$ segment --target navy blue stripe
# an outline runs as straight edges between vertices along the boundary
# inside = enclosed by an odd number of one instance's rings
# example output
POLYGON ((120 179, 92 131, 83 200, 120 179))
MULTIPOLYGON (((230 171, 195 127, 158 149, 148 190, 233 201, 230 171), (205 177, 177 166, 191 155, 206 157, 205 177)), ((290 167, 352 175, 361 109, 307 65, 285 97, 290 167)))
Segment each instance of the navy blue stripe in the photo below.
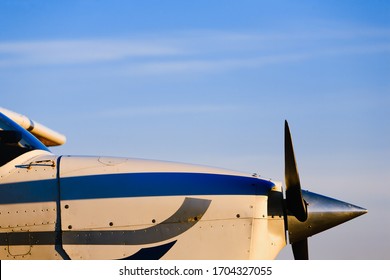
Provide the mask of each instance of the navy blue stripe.
POLYGON ((55 178, 50 180, 45 180, 25 182, 16 183, 8 184, 0 184, 0 204, 28 203, 39 202, 49 202, 56 201, 58 196, 57 191, 57 182, 55 178))
MULTIPOLYGON (((125 174, 110 174, 63 178, 60 180, 61 190, 61 199, 66 200, 94 199, 99 198, 142 197, 155 196, 178 196, 201 195, 266 195, 270 189, 275 185, 272 182, 256 178, 227 175, 188 173, 129 173, 125 174)), ((0 204, 26 203, 43 202, 51 202, 57 200, 57 182, 54 178, 49 180, 45 180, 7 184, 0 184, 0 204)))
POLYGON ((272 182, 255 178, 238 176, 214 174, 192 173, 128 173, 124 174, 111 174, 77 177, 61 178, 61 200, 67 200, 86 199, 109 198, 132 197, 165 196, 215 195, 266 195, 274 185, 272 182))

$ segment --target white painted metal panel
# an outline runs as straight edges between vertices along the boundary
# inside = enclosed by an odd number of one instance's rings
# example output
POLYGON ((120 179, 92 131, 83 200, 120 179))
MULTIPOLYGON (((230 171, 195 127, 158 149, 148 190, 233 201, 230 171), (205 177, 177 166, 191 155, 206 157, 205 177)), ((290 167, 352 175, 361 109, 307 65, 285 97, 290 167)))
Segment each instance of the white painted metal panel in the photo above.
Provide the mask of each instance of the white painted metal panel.
POLYGON ((43 232, 48 233, 53 237, 58 221, 57 210, 58 187, 56 178, 57 170, 55 165, 57 157, 42 151, 33 151, 22 156, 14 160, 9 164, 1 168, 1 176, 0 180, 2 191, 6 192, 9 197, 2 197, 0 207, 0 232, 2 239, 5 243, 0 246, 0 258, 5 260, 8 259, 60 259, 61 257, 56 250, 55 242, 49 245, 43 245, 35 237, 43 232))

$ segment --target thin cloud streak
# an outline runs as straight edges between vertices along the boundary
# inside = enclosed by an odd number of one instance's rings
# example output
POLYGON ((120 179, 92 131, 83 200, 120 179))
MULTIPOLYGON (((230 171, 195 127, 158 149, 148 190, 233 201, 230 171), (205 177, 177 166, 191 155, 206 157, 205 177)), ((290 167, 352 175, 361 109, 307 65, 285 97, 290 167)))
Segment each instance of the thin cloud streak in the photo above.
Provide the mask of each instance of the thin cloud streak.
POLYGON ((0 66, 18 66, 31 65, 76 64, 97 63, 102 62, 117 61, 130 58, 179 55, 183 52, 174 46, 159 43, 124 40, 60 40, 58 41, 45 41, 23 42, 0 43, 0 66))
POLYGON ((150 36, 139 39, 57 40, 22 42, 0 42, 0 67, 42 66, 61 65, 90 65, 102 63, 118 63, 114 65, 128 74, 149 75, 168 73, 194 72, 205 71, 219 71, 253 67, 260 67, 270 64, 301 61, 318 57, 351 54, 371 54, 390 51, 390 43, 387 36, 390 32, 386 30, 352 30, 348 32, 342 31, 329 31, 320 37, 313 33, 283 33, 270 35, 253 33, 199 32, 162 36, 150 36), (327 45, 326 42, 331 38, 340 38, 344 38, 336 45, 327 45), (369 44, 363 40, 368 37, 373 37, 378 39, 375 44, 369 44))
POLYGON ((267 56, 255 58, 233 59, 205 60, 207 59, 182 60, 155 62, 151 62, 141 63, 137 65, 131 65, 128 70, 128 74, 143 75, 160 75, 176 73, 193 72, 229 71, 236 69, 247 68, 258 68, 267 65, 279 63, 292 62, 306 59, 310 57, 309 55, 301 54, 293 54, 289 55, 283 55, 267 56))
POLYGON ((230 59, 189 59, 166 61, 159 61, 136 63, 128 66, 127 70, 127 74, 136 75, 162 75, 167 74, 195 72, 202 73, 202 72, 229 71, 240 69, 254 68, 258 68, 269 65, 285 63, 294 63, 322 57, 343 55, 370 54, 385 52, 390 52, 390 44, 384 44, 382 45, 345 47, 308 52, 274 55, 265 55, 261 57, 230 59))
POLYGON ((121 118, 125 117, 146 116, 154 116, 152 117, 167 115, 183 115, 206 114, 210 114, 232 112, 236 112, 241 110, 239 107, 231 105, 226 105, 220 104, 216 105, 210 104, 188 105, 179 105, 178 104, 174 105, 145 106, 130 107, 109 109, 100 112, 95 115, 94 118, 98 117, 107 118, 121 118))

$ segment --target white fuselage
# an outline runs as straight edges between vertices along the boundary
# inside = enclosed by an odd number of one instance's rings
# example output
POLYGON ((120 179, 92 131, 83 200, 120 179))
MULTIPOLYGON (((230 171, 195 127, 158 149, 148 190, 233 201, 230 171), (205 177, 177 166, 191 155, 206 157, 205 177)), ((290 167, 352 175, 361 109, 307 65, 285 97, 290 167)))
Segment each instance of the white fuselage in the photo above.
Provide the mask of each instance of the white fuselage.
POLYGON ((36 150, 18 157, 0 168, 0 247, 0 259, 138 259, 273 259, 286 244, 286 234, 282 202, 283 197, 280 185, 253 175, 203 166, 125 158, 56 156, 47 152, 36 150))

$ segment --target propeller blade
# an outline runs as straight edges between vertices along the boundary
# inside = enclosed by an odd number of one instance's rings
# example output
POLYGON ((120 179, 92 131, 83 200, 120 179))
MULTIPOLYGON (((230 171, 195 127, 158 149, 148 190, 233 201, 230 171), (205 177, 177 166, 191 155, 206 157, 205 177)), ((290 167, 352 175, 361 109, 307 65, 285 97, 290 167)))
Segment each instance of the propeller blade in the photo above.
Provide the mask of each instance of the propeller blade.
POLYGON ((296 260, 309 260, 308 251, 308 239, 306 238, 302 240, 294 243, 292 244, 292 248, 295 261, 296 260))
POLYGON ((287 120, 285 122, 285 172, 286 194, 286 203, 287 208, 299 221, 303 222, 307 220, 307 210, 306 203, 302 196, 300 181, 294 154, 293 145, 290 131, 287 120))
POLYGON ((368 212, 366 209, 328 197, 306 191, 302 191, 296 162, 294 152, 291 134, 287 121, 285 121, 285 183, 286 187, 285 212, 286 225, 288 232, 288 237, 289 241, 292 246, 293 254, 295 260, 309 260, 308 245, 308 237, 316 234, 338 225, 368 212))

